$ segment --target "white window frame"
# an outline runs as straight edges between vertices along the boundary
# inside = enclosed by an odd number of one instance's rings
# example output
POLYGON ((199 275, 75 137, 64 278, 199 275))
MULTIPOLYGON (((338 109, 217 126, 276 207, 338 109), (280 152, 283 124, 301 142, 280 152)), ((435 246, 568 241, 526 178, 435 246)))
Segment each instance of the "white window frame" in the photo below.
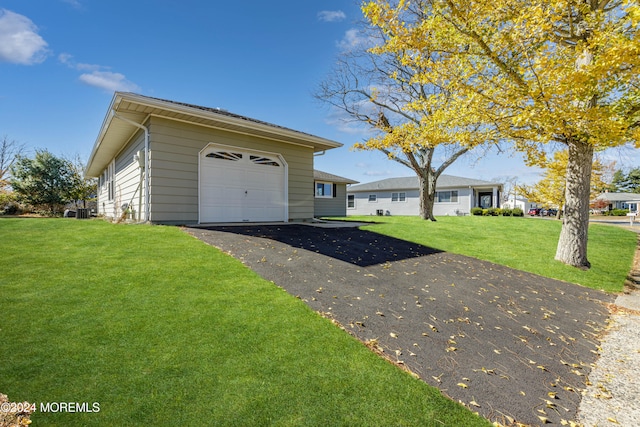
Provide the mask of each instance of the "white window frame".
POLYGON ((401 203, 406 202, 406 192, 393 192, 391 196, 391 202, 397 203, 399 202, 401 203))
POLYGON ((450 204, 458 204, 459 202, 459 194, 458 190, 448 190, 446 191, 437 191, 435 195, 435 203, 450 204), (447 201, 441 201, 440 199, 440 195, 448 192, 449 196, 447 201))
POLYGON ((113 161, 108 165, 106 176, 107 198, 108 201, 113 201, 115 198, 115 160, 111 160, 113 161))
POLYGON ((333 198, 333 183, 329 182, 320 181, 316 181, 315 184, 315 197, 318 198, 333 198), (319 194, 319 185, 322 185, 322 194, 319 194))
POLYGON ((355 195, 353 194, 348 194, 347 197, 347 209, 354 209, 356 208, 355 203, 355 195), (352 202, 352 204, 350 207, 350 202, 352 202))
POLYGON ((369 194, 368 197, 368 202, 371 203, 377 203, 377 194, 369 194))

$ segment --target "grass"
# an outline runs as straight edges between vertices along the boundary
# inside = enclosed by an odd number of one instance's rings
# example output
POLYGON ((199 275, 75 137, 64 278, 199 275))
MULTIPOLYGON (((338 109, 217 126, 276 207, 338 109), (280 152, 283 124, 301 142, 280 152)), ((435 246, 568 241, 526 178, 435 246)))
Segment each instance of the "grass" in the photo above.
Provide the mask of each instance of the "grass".
POLYGON ((147 425, 361 425, 478 426, 490 424, 435 390, 385 361, 277 286, 260 278, 236 260, 172 227, 117 225, 104 222, 55 219, 0 219, 0 392, 9 395, 10 400, 43 403, 60 402, 99 403, 98 413, 34 413, 34 425, 60 426, 147 425))
POLYGON ((554 278, 609 292, 619 292, 623 290, 625 280, 631 268, 638 237, 636 233, 609 225, 591 224, 589 230, 588 257, 593 267, 587 271, 583 271, 554 260, 561 225, 561 221, 537 219, 539 218, 469 216, 465 217, 438 217, 436 223, 422 220, 418 217, 391 216, 387 217, 353 216, 349 220, 374 221, 378 224, 361 227, 364 229, 446 251, 474 257, 547 277, 554 278))

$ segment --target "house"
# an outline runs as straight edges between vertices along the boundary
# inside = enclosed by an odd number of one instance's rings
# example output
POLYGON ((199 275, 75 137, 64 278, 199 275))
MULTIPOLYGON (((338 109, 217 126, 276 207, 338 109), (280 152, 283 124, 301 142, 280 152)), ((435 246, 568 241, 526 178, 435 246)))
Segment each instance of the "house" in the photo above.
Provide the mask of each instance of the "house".
POLYGON ((606 192, 599 194, 592 203, 597 205, 599 204, 606 205, 603 210, 609 210, 618 209, 629 210, 633 212, 637 212, 640 205, 640 194, 634 193, 624 193, 606 192))
POLYGON ((315 217, 334 216, 338 216, 342 217, 347 216, 346 202, 347 184, 355 184, 359 182, 346 178, 342 177, 318 170, 314 170, 314 182, 315 202, 314 213, 315 217))
POLYGON ((342 146, 338 142, 217 109, 154 98, 132 93, 115 92, 85 169, 85 176, 98 178, 98 213, 114 219, 127 217, 135 221, 170 224, 183 224, 225 222, 291 221, 312 220, 315 214, 314 179, 314 154, 342 146))
POLYGON ((526 214, 530 209, 542 207, 538 203, 532 202, 525 198, 519 196, 514 199, 514 196, 510 196, 503 204, 503 207, 512 209, 517 208, 521 209, 526 214))
MULTIPOLYGON (((419 181, 417 176, 400 178, 391 178, 359 185, 347 187, 347 215, 420 215, 419 181)), ((504 186, 500 183, 491 182, 448 175, 441 175, 437 181, 434 209, 433 214, 437 216, 469 214, 472 207, 488 208, 493 207, 500 207, 500 197, 504 186)))

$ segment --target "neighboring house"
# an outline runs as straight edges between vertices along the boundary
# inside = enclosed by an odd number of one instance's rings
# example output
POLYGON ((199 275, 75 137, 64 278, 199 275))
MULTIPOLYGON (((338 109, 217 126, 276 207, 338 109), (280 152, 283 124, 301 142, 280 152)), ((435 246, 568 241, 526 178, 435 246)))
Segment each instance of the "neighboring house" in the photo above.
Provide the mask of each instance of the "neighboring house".
POLYGON ((347 194, 346 190, 347 184, 355 184, 359 182, 318 170, 314 170, 314 186, 315 202, 314 213, 315 217, 334 216, 339 216, 343 217, 347 215, 346 202, 346 198, 347 194))
POLYGON ((516 197, 515 202, 513 196, 510 196, 508 200, 504 201, 503 207, 512 209, 516 208, 520 208, 525 214, 531 209, 540 207, 538 203, 531 202, 527 199, 522 197, 516 197))
POLYGON ((128 93, 116 92, 110 105, 85 169, 85 176, 99 178, 98 193, 98 213, 113 218, 131 217, 134 221, 149 221, 153 223, 180 224, 222 222, 301 221, 313 219, 315 198, 310 190, 315 185, 313 167, 315 153, 342 146, 334 141, 220 110, 128 93))
MULTIPOLYGON (((391 178, 360 185, 351 186, 347 187, 347 215, 420 215, 419 184, 418 176, 401 178, 391 178)), ((476 207, 488 208, 493 207, 500 207, 500 200, 503 184, 442 174, 437 181, 435 202, 433 211, 435 216, 455 215, 464 215, 470 213, 471 208, 476 207)))
POLYGON ((637 212, 640 205, 640 194, 636 193, 620 193, 606 192, 601 194, 593 201, 597 201, 601 200, 606 202, 608 206, 603 210, 623 209, 627 209, 633 212, 637 212))

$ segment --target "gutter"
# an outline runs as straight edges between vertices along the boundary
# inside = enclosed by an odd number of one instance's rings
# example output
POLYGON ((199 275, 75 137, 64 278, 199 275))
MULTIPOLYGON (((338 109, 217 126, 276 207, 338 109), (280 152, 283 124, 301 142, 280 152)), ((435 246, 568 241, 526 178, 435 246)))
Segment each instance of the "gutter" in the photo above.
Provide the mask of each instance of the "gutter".
POLYGON ((125 117, 118 115, 112 108, 110 111, 112 117, 114 117, 134 126, 143 130, 145 135, 144 160, 144 183, 145 205, 145 217, 143 222, 149 222, 150 214, 149 185, 149 129, 145 126, 129 119, 125 117))

